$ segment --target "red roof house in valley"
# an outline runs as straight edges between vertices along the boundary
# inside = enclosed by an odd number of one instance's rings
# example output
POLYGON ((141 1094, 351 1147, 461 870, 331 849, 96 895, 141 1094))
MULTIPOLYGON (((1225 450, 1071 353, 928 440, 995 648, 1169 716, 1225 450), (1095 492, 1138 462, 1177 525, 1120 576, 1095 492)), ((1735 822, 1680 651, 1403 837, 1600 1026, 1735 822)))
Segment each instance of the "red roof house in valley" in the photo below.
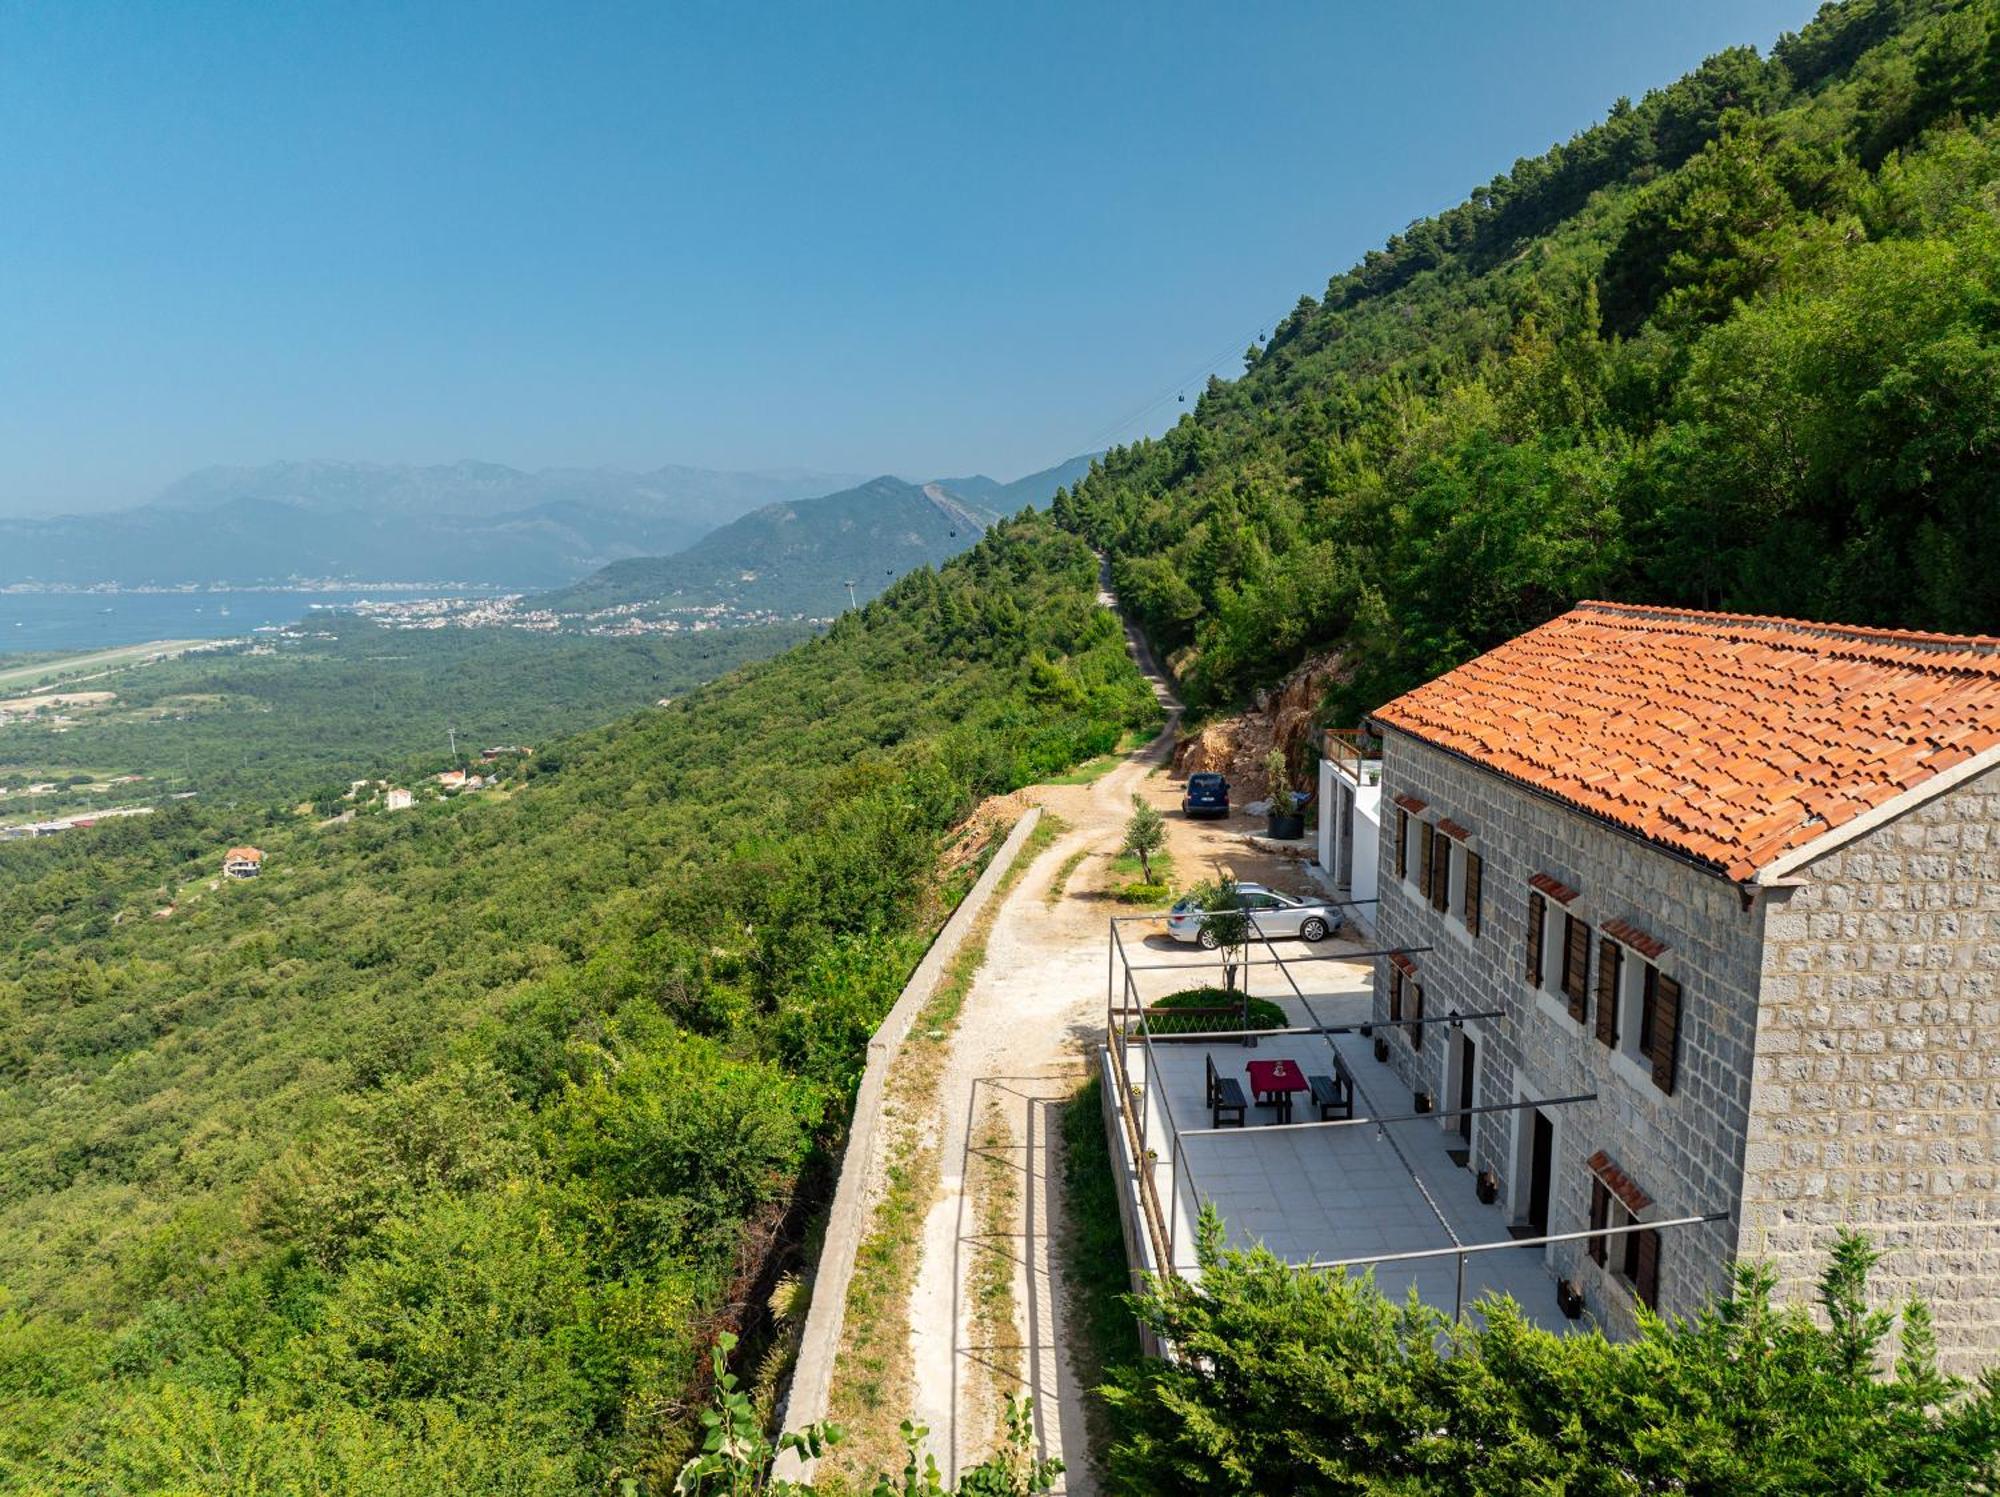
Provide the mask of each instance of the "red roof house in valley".
POLYGON ((225 854, 223 868, 225 875, 234 878, 253 878, 261 873, 265 854, 259 849, 248 846, 231 847, 225 854))
POLYGON ((1589 601, 1378 709, 1374 719, 1741 879, 1787 864, 1843 828, 1940 792, 2000 758, 2000 637, 1939 635, 1589 601))
POLYGON ((1594 1320, 1615 1334, 1633 1329, 1636 1303, 1688 1315, 1728 1290, 1739 1258, 1769 1259, 1785 1293, 1809 1300, 1835 1228, 1854 1227, 1888 1249, 1876 1288, 1887 1303, 1913 1294, 1936 1303, 1946 1364, 1967 1372, 1985 1362, 2000 1314, 2000 787, 2000 640, 1589 601, 1378 708, 1383 804, 1373 945, 1404 956, 1377 962, 1371 1013, 1394 1070, 1532 1242, 1594 1320), (1444 1044, 1420 1044, 1409 1013, 1447 1031, 1444 1044))

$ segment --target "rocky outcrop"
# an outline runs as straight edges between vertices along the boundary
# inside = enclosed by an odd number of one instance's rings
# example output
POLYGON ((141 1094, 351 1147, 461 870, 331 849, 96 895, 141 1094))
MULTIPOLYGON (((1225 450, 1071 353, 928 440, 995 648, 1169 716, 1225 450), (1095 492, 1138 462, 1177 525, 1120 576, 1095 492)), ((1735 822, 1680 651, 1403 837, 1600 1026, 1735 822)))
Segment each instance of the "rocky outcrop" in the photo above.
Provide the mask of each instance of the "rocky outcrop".
POLYGON ((1293 770, 1293 788, 1306 788, 1304 774, 1318 729, 1317 712, 1328 685, 1343 676, 1344 657, 1331 652, 1308 660, 1275 686, 1259 694, 1249 711, 1210 722, 1187 735, 1176 745, 1170 773, 1178 780, 1198 771, 1220 771, 1231 781, 1232 800, 1240 806, 1269 797, 1264 762, 1273 744, 1282 747, 1293 770))

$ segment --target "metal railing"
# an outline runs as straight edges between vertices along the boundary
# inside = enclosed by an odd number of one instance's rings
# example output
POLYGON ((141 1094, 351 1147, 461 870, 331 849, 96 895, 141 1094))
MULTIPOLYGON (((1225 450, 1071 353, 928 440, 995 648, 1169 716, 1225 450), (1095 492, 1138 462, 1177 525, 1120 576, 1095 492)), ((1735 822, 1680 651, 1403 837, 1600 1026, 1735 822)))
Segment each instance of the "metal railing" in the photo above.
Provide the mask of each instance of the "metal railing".
POLYGON ((1286 1264, 1297 1271, 1318 1272, 1447 1258, 1456 1258, 1456 1284, 1453 1321, 1463 1321, 1466 1260, 1473 1255, 1504 1250, 1544 1248, 1555 1244, 1625 1235, 1641 1231, 1673 1229, 1730 1220, 1730 1213, 1717 1211, 1658 1221, 1640 1222, 1527 1238, 1353 1257, 1334 1260, 1305 1260, 1286 1264))
POLYGON ((1380 784, 1382 747, 1380 738, 1363 730, 1327 728, 1324 732, 1322 755, 1358 786, 1380 784))

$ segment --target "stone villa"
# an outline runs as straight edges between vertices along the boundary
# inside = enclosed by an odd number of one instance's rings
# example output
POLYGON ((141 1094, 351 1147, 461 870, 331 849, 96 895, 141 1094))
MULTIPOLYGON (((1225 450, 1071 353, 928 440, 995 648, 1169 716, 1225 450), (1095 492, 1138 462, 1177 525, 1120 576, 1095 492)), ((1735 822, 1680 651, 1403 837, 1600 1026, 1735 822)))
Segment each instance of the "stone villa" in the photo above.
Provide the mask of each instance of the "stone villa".
POLYGON ((1518 1234, 1544 1235, 1726 1211, 1724 1224, 1550 1245, 1549 1267, 1578 1286, 1601 1324, 1629 1329, 1636 1300, 1684 1314, 1727 1287, 1736 1256, 1770 1258, 1788 1295, 1807 1292, 1837 1226, 1854 1225, 1890 1251, 1876 1280, 1884 1299, 1917 1292, 1932 1302, 1948 1364, 1990 1363, 2000 1339, 2000 727, 2000 641, 1589 602, 1377 710, 1380 766, 1349 765, 1350 789, 1380 792, 1375 874, 1372 919, 1378 948, 1373 1010, 1396 1074, 1459 1140, 1471 1171, 1490 1171, 1518 1234))

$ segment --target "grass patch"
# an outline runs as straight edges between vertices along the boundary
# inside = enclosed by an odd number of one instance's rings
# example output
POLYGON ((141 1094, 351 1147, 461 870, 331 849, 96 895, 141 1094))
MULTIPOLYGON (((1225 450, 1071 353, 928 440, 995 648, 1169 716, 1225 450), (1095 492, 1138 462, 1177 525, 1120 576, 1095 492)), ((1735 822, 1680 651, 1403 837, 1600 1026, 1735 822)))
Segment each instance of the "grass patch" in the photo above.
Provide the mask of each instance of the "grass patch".
POLYGON ((1134 855, 1122 853, 1113 856, 1109 865, 1113 897, 1122 903, 1143 906, 1155 906, 1169 904, 1177 890, 1172 856, 1165 848, 1150 857, 1151 881, 1147 880, 1140 860, 1134 855))
POLYGON ((1045 810, 917 1017, 890 1069, 885 1090, 884 1184, 858 1249, 829 1402, 829 1417, 847 1427, 847 1438, 827 1463, 835 1475, 866 1483, 877 1471, 899 1469, 904 1455, 898 1426, 913 1401, 908 1329, 909 1298, 920 1256, 923 1221, 938 1191, 938 1157, 933 1128, 942 1077, 957 1019, 986 956, 988 939, 1006 896, 1044 850, 1070 828, 1045 810))
POLYGON ((1061 1246, 1070 1296, 1071 1324, 1080 1380, 1088 1391, 1085 1402, 1090 1449, 1098 1465, 1110 1444, 1111 1416, 1097 1393, 1115 1368, 1135 1363, 1142 1355, 1135 1317, 1125 1300, 1131 1285, 1117 1195, 1119 1189, 1103 1117, 1102 1081, 1094 1075, 1065 1105, 1061 1115, 1065 1220, 1061 1246))
MULTIPOLYGON (((972 1298, 974 1336, 988 1349, 982 1363, 997 1407, 1005 1406, 1003 1395, 1019 1388, 1023 1378, 1022 1353, 1015 1330, 1014 1313, 1015 1246, 1020 1192, 1019 1173, 1012 1164, 1013 1134, 997 1102, 989 1102, 978 1135, 970 1181, 979 1237, 974 1249, 968 1288, 972 1298)), ((993 1433, 1004 1435, 1004 1420, 993 1433)))
POLYGON ((1068 881, 1080 865, 1090 854, 1089 848, 1077 850, 1067 857, 1053 876, 1044 902, 1051 908, 1060 902, 1068 881))

